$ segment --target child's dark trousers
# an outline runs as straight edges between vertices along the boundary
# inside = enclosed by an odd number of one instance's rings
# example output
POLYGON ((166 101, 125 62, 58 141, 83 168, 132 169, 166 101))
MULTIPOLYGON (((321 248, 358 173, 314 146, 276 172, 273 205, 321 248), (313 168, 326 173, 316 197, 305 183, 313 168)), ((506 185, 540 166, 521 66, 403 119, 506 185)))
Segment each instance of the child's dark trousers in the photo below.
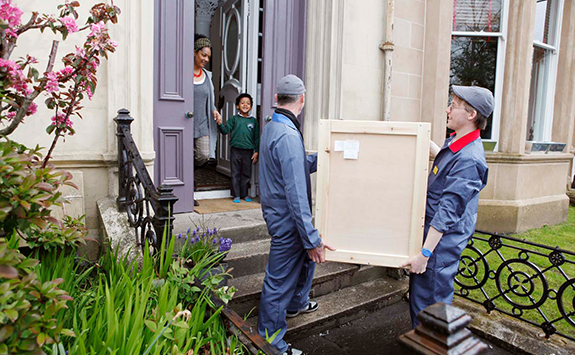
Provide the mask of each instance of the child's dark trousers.
POLYGON ((232 196, 237 197, 244 198, 248 197, 248 191, 251 175, 253 150, 236 148, 231 147, 231 164, 232 196))

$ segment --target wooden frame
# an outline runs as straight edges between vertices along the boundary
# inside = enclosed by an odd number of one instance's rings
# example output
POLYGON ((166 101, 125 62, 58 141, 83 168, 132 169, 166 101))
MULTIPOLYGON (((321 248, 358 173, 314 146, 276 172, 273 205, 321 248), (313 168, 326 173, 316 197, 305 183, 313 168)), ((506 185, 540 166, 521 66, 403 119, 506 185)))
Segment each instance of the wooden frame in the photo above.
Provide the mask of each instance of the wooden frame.
POLYGON ((318 155, 316 217, 316 225, 325 243, 337 249, 334 253, 326 250, 326 260, 340 262, 395 267, 420 251, 423 239, 430 140, 430 123, 326 120, 320 120, 318 155), (354 155, 354 141, 360 142, 356 160, 354 155), (348 153, 341 151, 343 145, 348 153), (344 160, 344 152, 349 159, 344 160))

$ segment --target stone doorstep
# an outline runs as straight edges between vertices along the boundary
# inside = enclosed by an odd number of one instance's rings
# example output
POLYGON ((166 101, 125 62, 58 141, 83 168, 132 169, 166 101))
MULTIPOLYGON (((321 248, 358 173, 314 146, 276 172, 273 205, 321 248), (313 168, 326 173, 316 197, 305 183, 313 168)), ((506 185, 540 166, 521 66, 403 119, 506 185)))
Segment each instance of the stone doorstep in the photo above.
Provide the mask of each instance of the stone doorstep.
POLYGON ((264 272, 266 267, 269 256, 270 240, 267 239, 248 242, 245 242, 232 245, 232 247, 225 260, 230 267, 234 268, 232 275, 237 277, 264 272))
MULTIPOLYGON (((363 317, 377 310, 400 301, 408 290, 408 280, 400 280, 400 281, 387 277, 372 281, 366 282, 318 297, 313 300, 319 303, 319 309, 315 312, 308 314, 303 314, 288 320, 287 336, 292 340, 337 327, 356 319, 363 317)), ((257 328, 257 317, 252 317, 247 320, 252 327, 257 328)))
MULTIPOLYGON (((361 266, 350 264, 336 263, 328 262, 328 263, 317 265, 312 286, 311 297, 319 297, 335 291, 386 276, 387 272, 387 268, 368 266, 361 266)), ((239 290, 234 296, 231 306, 241 316, 248 314, 257 315, 263 282, 265 274, 264 272, 231 279, 229 284, 235 286, 239 290)))
POLYGON ((482 306, 459 297, 455 297, 453 305, 467 312, 473 319, 469 327, 473 332, 502 348, 508 349, 514 353, 518 354, 541 355, 562 355, 575 354, 575 342, 558 335, 553 335, 548 339, 545 338, 542 330, 522 321, 519 321, 505 314, 495 311, 488 315, 482 306))
POLYGON ((231 238, 235 244, 269 238, 267 228, 260 209, 251 209, 253 210, 235 211, 208 214, 188 213, 175 215, 174 228, 174 236, 180 234, 185 235, 188 229, 204 225, 208 228, 217 228, 222 237, 231 238))

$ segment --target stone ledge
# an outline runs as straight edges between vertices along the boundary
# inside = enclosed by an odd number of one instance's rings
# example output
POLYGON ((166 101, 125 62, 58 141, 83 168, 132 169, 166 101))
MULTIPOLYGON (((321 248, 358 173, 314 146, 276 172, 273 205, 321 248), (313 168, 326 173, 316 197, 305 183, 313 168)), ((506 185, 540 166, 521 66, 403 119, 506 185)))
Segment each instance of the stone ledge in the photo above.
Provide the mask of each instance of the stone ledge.
POLYGON ((467 312, 473 319, 469 327, 472 331, 481 337, 511 351, 516 354, 543 355, 562 355, 575 354, 575 342, 555 334, 548 339, 543 336, 543 331, 524 322, 519 321, 505 314, 495 311, 488 315, 483 307, 470 301, 457 297, 454 300, 453 305, 467 312))
POLYGON ((569 165, 573 158, 573 155, 569 153, 561 153, 539 154, 525 154, 521 155, 517 154, 502 153, 496 152, 485 152, 486 160, 488 164, 533 164, 554 163, 563 162, 569 165))
POLYGON ((477 229, 490 232, 503 233, 518 233, 535 228, 539 228, 545 225, 553 225, 567 221, 569 198, 564 194, 561 195, 549 196, 537 198, 520 200, 495 200, 481 199, 479 203, 477 229))

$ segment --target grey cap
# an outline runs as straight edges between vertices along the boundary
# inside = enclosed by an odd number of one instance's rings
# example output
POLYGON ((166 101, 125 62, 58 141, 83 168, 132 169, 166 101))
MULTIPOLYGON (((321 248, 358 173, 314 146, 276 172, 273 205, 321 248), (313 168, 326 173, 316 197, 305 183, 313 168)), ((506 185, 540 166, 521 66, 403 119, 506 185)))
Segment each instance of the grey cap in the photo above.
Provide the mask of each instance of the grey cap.
POLYGON ((465 101, 474 108, 481 114, 486 118, 490 116, 494 109, 494 98, 492 92, 486 88, 474 86, 459 86, 453 85, 452 88, 453 93, 460 98, 465 101))
POLYGON ((277 95, 300 95, 306 92, 306 90, 303 81, 298 77, 292 74, 290 74, 280 79, 277 85, 277 95))

